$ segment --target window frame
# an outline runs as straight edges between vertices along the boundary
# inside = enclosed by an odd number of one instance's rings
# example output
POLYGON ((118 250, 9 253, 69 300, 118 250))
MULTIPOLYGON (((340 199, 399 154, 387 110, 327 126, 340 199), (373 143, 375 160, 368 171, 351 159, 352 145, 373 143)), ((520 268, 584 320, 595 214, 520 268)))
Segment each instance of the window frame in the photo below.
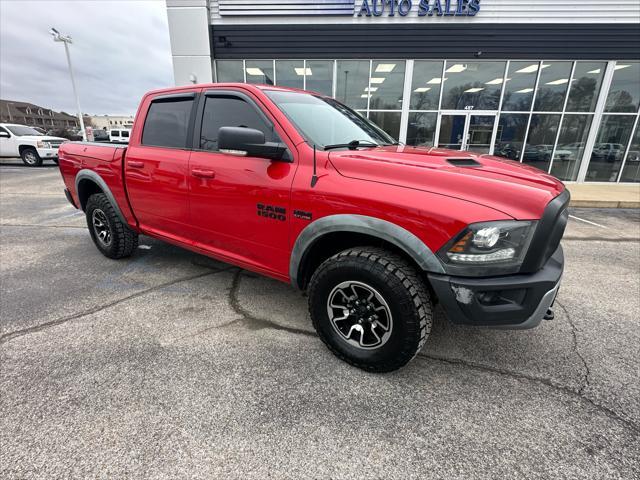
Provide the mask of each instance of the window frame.
POLYGON ((234 97, 239 99, 248 103, 258 115, 268 126, 272 126, 274 132, 280 140, 280 142, 286 146, 291 156, 293 152, 289 144, 285 141, 281 132, 278 123, 269 118, 252 97, 245 93, 238 90, 226 89, 217 89, 208 89, 202 92, 199 97, 195 114, 195 123, 192 134, 191 141, 192 146, 191 151, 234 156, 234 155, 218 150, 205 149, 201 148, 200 143, 205 108, 207 98, 214 97, 234 97))
POLYGON ((170 94, 158 95, 151 98, 145 113, 144 123, 140 133, 139 146, 147 148, 157 148, 175 150, 192 150, 193 133, 198 100, 200 96, 200 92, 196 91, 182 92, 170 94), (154 103, 168 103, 186 100, 191 100, 192 104, 187 129, 184 147, 179 147, 155 145, 148 145, 143 142, 144 134, 151 108, 154 103))

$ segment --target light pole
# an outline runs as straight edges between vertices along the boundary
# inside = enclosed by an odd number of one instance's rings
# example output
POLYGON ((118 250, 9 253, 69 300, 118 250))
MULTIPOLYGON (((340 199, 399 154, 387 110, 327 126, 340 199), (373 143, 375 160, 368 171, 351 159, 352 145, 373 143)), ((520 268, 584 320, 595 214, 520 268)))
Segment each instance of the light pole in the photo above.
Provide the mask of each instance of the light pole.
POLYGON ((78 114, 78 117, 81 129, 83 140, 87 140, 81 108, 78 94, 74 77, 72 65, 69 50, 69 46, 72 42, 72 37, 63 35, 53 27, 49 31, 55 42, 62 42, 64 45, 74 94, 75 96, 78 114))

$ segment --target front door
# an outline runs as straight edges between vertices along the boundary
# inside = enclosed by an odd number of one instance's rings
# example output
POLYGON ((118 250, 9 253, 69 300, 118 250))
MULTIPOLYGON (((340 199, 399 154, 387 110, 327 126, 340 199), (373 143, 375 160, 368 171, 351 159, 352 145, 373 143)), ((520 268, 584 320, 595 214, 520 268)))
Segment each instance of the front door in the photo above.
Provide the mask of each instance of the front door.
POLYGON ((456 150, 468 150, 476 153, 487 154, 492 152, 492 140, 496 124, 496 113, 460 112, 443 112, 440 117, 440 127, 438 137, 438 146, 444 148, 456 150))
POLYGON ((293 145, 288 145, 292 162, 278 161, 220 151, 218 147, 218 132, 221 127, 246 127, 264 131, 266 141, 277 142, 287 141, 283 131, 256 105, 251 97, 241 92, 213 89, 202 96, 198 115, 202 120, 200 130, 196 121, 196 130, 199 134, 194 141, 194 147, 189 166, 190 174, 189 179, 191 222, 195 230, 195 239, 201 247, 266 273, 288 275, 289 244, 290 194, 296 166, 293 145))

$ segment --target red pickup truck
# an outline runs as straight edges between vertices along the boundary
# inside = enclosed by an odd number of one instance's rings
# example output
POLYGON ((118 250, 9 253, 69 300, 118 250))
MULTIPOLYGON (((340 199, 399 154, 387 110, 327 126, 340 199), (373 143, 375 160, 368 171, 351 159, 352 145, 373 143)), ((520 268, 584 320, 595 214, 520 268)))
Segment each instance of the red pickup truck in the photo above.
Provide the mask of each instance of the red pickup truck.
POLYGON ((145 234, 291 284, 308 292, 310 316, 320 338, 338 357, 369 371, 391 371, 404 365, 416 355, 430 334, 434 305, 440 303, 451 322, 481 326, 528 329, 553 316, 552 305, 558 290, 564 262, 560 241, 568 218, 569 193, 560 181, 536 169, 501 158, 458 151, 402 146, 370 121, 335 100, 314 93, 277 87, 240 84, 208 84, 154 91, 142 98, 128 146, 71 142, 60 146, 59 163, 69 202, 85 212, 91 237, 99 250, 109 258, 123 258, 135 253, 139 234, 145 234))

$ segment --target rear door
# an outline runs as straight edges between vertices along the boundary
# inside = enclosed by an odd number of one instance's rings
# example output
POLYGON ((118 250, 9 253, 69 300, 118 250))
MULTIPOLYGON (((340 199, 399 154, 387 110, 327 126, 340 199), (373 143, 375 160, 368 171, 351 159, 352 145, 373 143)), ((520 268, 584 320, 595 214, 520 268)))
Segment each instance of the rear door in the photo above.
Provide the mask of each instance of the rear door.
POLYGON ((125 157, 125 173, 127 192, 133 209, 142 229, 169 238, 189 243, 189 208, 188 191, 189 161, 194 115, 196 91, 158 96, 151 100, 145 115, 139 117, 145 120, 142 130, 128 148, 125 157))
POLYGON ((195 237, 200 245, 213 252, 223 254, 236 261, 244 262, 261 270, 288 275, 288 228, 290 216, 290 192, 296 166, 296 151, 285 133, 251 96, 240 91, 224 90, 211 90, 202 94, 198 111, 194 141, 194 149, 190 161, 190 208, 195 237), (268 159, 249 156, 240 156, 218 151, 218 129, 225 126, 254 128, 264 132, 266 141, 285 142, 289 150, 289 161, 273 161, 268 159))

